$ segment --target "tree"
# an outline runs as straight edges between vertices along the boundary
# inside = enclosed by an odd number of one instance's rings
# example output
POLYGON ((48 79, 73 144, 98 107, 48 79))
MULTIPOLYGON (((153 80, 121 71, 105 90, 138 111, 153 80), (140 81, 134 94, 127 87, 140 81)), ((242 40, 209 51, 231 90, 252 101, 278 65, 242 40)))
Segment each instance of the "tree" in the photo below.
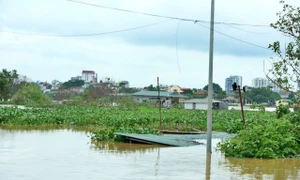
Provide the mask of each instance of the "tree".
POLYGON ((217 99, 222 99, 226 97, 227 95, 226 96, 226 91, 222 91, 214 97, 217 99))
POLYGON ((75 80, 70 80, 66 82, 65 81, 62 85, 62 87, 66 88, 77 87, 82 87, 84 85, 84 81, 83 80, 79 80, 77 79, 75 80))
MULTIPOLYGON (((283 33, 283 35, 290 37, 291 41, 284 47, 277 41, 269 45, 269 48, 274 51, 274 52, 278 57, 278 61, 271 57, 272 61, 272 68, 270 69, 268 74, 266 74, 267 78, 284 90, 292 91, 294 83, 300 83, 300 68, 299 70, 300 64, 300 7, 296 7, 291 5, 285 4, 285 1, 281 0, 280 2, 283 6, 283 10, 277 14, 278 18, 277 22, 271 24, 271 27, 283 33)), ((298 96, 300 95, 299 91, 297 92, 292 92, 298 96)))
POLYGON ((93 101, 99 100, 100 98, 110 96, 108 95, 112 93, 112 89, 107 85, 109 84, 103 84, 99 86, 92 86, 92 85, 87 88, 84 93, 83 96, 85 96, 88 100, 93 101))
POLYGON ((281 98, 281 97, 278 93, 274 92, 267 88, 254 88, 250 91, 243 93, 243 95, 248 101, 258 103, 267 103, 274 104, 276 100, 280 100, 281 98))
POLYGON ((13 97, 12 96, 12 101, 17 104, 23 104, 31 106, 42 106, 51 104, 51 98, 45 94, 43 92, 39 86, 33 83, 29 83, 25 85, 16 93, 15 93, 13 97))
POLYGON ((292 100, 295 99, 295 95, 291 93, 288 95, 288 99, 292 100))
POLYGON ((191 89, 190 89, 183 90, 183 93, 181 93, 186 95, 189 94, 193 94, 193 90, 191 89))
POLYGON ((0 72, 0 100, 5 100, 5 101, 11 98, 13 94, 13 92, 12 90, 14 89, 15 81, 18 79, 19 75, 18 75, 16 70, 9 71, 6 69, 2 69, 2 72, 0 72))
POLYGON ((157 87, 154 87, 151 83, 149 86, 144 88, 145 89, 149 91, 158 91, 157 87))
POLYGON ((130 88, 120 88, 119 91, 119 93, 134 93, 140 91, 138 89, 130 88))
MULTIPOLYGON (((219 84, 213 83, 213 93, 218 94, 222 93, 223 90, 222 89, 219 84)), ((202 89, 205 90, 207 91, 208 89, 208 85, 207 85, 202 89)))

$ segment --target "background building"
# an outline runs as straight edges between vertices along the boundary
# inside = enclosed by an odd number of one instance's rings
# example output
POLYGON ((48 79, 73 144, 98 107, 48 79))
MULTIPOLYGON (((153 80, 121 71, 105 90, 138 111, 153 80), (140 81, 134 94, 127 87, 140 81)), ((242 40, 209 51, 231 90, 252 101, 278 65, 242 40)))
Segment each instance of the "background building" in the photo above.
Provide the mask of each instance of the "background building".
POLYGON ((254 78, 252 81, 252 86, 253 88, 257 88, 268 87, 269 85, 270 84, 268 79, 264 78, 254 78))
POLYGON ((280 92, 280 88, 275 84, 266 78, 256 78, 252 80, 252 87, 255 88, 260 88, 267 87, 271 89, 272 91, 276 92, 280 92))
POLYGON ((181 87, 177 85, 172 85, 168 90, 168 92, 174 92, 179 93, 179 94, 183 92, 181 89, 181 87))
POLYGON ((85 83, 92 83, 90 82, 94 83, 97 82, 97 73, 96 75, 95 71, 87 70, 83 70, 82 73, 82 81, 83 79, 85 83))
POLYGON ((231 76, 225 79, 225 88, 226 94, 228 94, 232 93, 232 85, 235 81, 236 83, 236 84, 241 86, 242 88, 242 76, 233 75, 235 76, 231 76))

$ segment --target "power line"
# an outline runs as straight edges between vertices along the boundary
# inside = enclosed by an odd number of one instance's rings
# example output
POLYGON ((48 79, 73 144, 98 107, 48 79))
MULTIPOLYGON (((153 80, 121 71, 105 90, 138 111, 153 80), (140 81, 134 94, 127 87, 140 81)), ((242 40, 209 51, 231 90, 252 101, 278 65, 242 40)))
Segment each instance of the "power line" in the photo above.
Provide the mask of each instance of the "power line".
MULTIPOLYGON (((233 36, 228 35, 223 33, 216 30, 213 31, 222 35, 235 40, 238 41, 248 44, 254 46, 267 50, 271 50, 267 48, 253 43, 240 39, 233 36)), ((199 25, 208 29, 210 29, 210 28, 202 24, 198 23, 196 24, 199 25)))
MULTIPOLYGON (((156 14, 142 12, 125 9, 118 8, 106 6, 95 4, 89 3, 73 0, 66 0, 68 1, 84 5, 86 5, 101 8, 124 12, 131 13, 139 14, 149 16, 163 18, 171 19, 176 20, 192 22, 196 23, 199 22, 206 23, 210 23, 210 21, 193 19, 177 17, 160 15, 156 14)), ((225 22, 220 22, 216 21, 213 23, 218 24, 228 24, 238 26, 245 26, 262 27, 270 27, 269 25, 255 24, 245 24, 241 23, 225 22)))
POLYGON ((179 21, 177 25, 176 32, 176 56, 178 69, 181 74, 180 64, 179 66, 178 48, 178 33, 179 27, 182 21, 179 21))
POLYGON ((82 37, 93 36, 97 36, 111 34, 118 33, 135 30, 145 28, 152 26, 158 25, 168 21, 171 21, 169 20, 164 20, 166 21, 161 21, 159 22, 146 25, 136 27, 125 29, 118 30, 105 32, 96 33, 80 34, 46 34, 34 33, 20 32, 5 30, 1 30, 0 28, 0 32, 7 33, 23 35, 36 36, 54 37, 82 37))
POLYGON ((266 33, 262 32, 254 32, 250 31, 237 27, 230 24, 224 23, 224 24, 228 26, 239 30, 242 31, 249 33, 256 34, 272 34, 276 32, 264 32, 266 33))
POLYGON ((154 14, 141 12, 129 10, 125 9, 117 8, 106 6, 94 4, 88 3, 72 0, 66 0, 68 1, 80 4, 96 7, 101 8, 113 10, 125 12, 130 13, 132 13, 144 15, 156 17, 163 18, 171 19, 176 20, 184 21, 195 22, 196 20, 186 18, 182 18, 169 16, 165 16, 154 14))

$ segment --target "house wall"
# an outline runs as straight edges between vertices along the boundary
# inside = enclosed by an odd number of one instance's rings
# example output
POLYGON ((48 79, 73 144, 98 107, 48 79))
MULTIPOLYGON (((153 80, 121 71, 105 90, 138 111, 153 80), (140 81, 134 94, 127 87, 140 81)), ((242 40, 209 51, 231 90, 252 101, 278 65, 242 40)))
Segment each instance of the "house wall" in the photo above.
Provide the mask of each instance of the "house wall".
POLYGON ((149 98, 151 97, 147 97, 143 96, 144 97, 135 97, 136 102, 141 103, 149 101, 150 99, 149 98))
POLYGON ((168 91, 170 92, 174 92, 181 93, 183 92, 180 87, 175 85, 175 86, 170 87, 168 91))
MULTIPOLYGON (((208 106, 208 104, 200 103, 194 103, 196 104, 195 109, 202 110, 207 110, 208 106)), ((184 103, 184 108, 187 109, 193 109, 193 103, 184 103)))
MULTIPOLYGON (((157 100, 155 99, 150 99, 154 97, 146 96, 136 96, 135 98, 136 102, 140 103, 147 102, 152 100, 153 101, 157 100)), ((167 100, 166 99, 168 97, 161 97, 162 102, 163 101, 165 100, 165 104, 164 102, 163 107, 166 107, 167 103, 167 101, 169 101, 168 102, 171 107, 171 102, 170 98, 167 100)))
POLYGON ((82 72, 82 80, 84 80, 84 81, 89 83, 90 82, 95 82, 93 80, 95 79, 93 79, 95 76, 95 72, 89 72, 91 71, 87 72, 82 72))

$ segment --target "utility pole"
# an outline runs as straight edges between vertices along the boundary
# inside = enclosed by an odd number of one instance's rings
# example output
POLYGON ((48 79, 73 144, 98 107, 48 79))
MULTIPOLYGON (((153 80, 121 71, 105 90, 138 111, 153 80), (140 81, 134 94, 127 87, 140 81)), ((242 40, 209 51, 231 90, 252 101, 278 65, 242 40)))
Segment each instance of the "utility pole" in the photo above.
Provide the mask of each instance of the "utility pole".
POLYGON ((158 95, 159 107, 160 121, 160 132, 162 129, 162 114, 161 110, 162 106, 161 108, 162 104, 160 94, 160 90, 159 77, 157 77, 157 83, 158 95))
POLYGON ((207 121, 207 153, 211 153, 212 152, 211 148, 212 134, 212 105, 213 87, 213 60, 214 42, 214 11, 215 1, 213 0, 211 2, 211 11, 210 30, 210 40, 209 59, 209 75, 208 82, 209 80, 208 91, 208 102, 207 121))
POLYGON ((241 92, 241 88, 238 84, 237 88, 238 86, 239 96, 241 109, 242 115, 242 121, 245 126, 245 119, 244 115, 243 104, 241 92))

